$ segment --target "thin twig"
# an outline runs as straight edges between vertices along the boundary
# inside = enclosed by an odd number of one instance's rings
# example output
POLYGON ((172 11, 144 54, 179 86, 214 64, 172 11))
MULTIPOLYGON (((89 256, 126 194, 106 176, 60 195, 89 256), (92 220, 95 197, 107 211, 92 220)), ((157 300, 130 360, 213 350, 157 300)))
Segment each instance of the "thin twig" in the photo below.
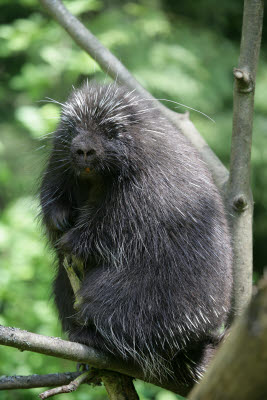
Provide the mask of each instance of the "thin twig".
POLYGON ((80 385, 86 381, 90 379, 91 375, 90 371, 86 371, 78 376, 77 378, 73 380, 67 385, 65 385, 51 389, 48 390, 38 395, 43 400, 56 395, 59 394, 65 393, 69 393, 77 390, 80 385))

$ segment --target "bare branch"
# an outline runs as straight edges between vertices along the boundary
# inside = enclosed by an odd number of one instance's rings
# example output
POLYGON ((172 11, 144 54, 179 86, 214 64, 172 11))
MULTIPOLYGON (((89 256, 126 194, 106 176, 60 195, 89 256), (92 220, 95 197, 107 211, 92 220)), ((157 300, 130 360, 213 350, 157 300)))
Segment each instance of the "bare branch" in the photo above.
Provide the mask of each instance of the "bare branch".
POLYGON ((200 384, 196 385, 190 394, 189 399, 192 400, 242 400, 262 400, 267 398, 267 312, 267 282, 263 286, 252 301, 245 313, 234 322, 229 336, 219 349, 208 370, 200 384))
POLYGON ((232 230, 234 245, 234 263, 235 267, 234 274, 234 308, 236 313, 240 313, 248 303, 251 297, 252 289, 252 228, 253 202, 250 187, 250 167, 252 134, 254 103, 254 95, 256 72, 259 55, 262 28, 263 14, 263 0, 245 0, 244 8, 242 34, 239 64, 238 68, 234 70, 235 83, 234 88, 234 103, 233 128, 230 174, 229 178, 227 200, 229 212, 232 216, 232 230))
POLYGON ((178 129, 182 131, 185 136, 189 138, 202 155, 203 159, 209 166, 217 185, 222 188, 228 177, 228 172, 217 156, 212 151, 188 118, 188 114, 179 114, 170 110, 157 101, 153 96, 142 87, 123 65, 108 49, 104 47, 92 33, 76 18, 67 10, 60 0, 40 0, 40 3, 48 10, 51 15, 69 34, 78 45, 97 62, 106 73, 114 79, 140 94, 143 98, 151 100, 159 107, 162 112, 178 129), (189 122, 185 123, 187 119, 189 122))
POLYGON ((17 348, 24 351, 27 350, 52 356, 84 363, 89 363, 93 365, 97 364, 98 368, 108 369, 108 367, 112 361, 102 353, 81 344, 60 339, 61 338, 55 338, 33 333, 15 328, 11 328, 0 325, 0 344, 17 348))
POLYGON ((103 71, 104 71, 115 80, 127 86, 132 89, 135 89, 143 97, 153 99, 150 93, 145 90, 136 80, 119 60, 104 46, 97 39, 79 20, 70 13, 60 0, 40 0, 40 2, 44 8, 48 10, 51 15, 68 33, 77 44, 99 64, 103 71))
POLYGON ((71 381, 78 377, 82 372, 68 372, 64 373, 48 374, 38 375, 36 374, 28 376, 0 376, 0 390, 21 389, 35 388, 42 387, 47 387, 59 386, 67 384, 71 381))

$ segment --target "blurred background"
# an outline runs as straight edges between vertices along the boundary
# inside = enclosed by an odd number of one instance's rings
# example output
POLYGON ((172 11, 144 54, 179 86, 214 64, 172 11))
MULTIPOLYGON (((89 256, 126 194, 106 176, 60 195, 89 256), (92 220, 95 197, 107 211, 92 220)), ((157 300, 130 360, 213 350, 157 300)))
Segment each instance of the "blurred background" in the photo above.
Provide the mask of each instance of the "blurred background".
MULTIPOLYGON (((45 163, 49 141, 47 134, 55 129, 60 110, 56 105, 42 100, 49 97, 61 102, 65 100, 73 85, 77 86, 86 78, 108 80, 93 60, 77 47, 61 27, 49 17, 36 0, 0 0, 0 74, 1 78, 0 99, 0 324, 16 327, 51 336, 62 336, 55 309, 50 296, 51 282, 53 278, 53 257, 38 223, 38 178, 45 163)), ((232 69, 238 62, 242 18, 243 0, 226 0, 219 2, 212 0, 148 0, 133 1, 116 0, 69 0, 64 2, 71 12, 80 18, 99 39, 107 47, 117 56, 141 83, 148 90, 156 97, 170 99, 200 110, 214 119, 215 123, 195 112, 190 113, 193 122, 222 161, 228 166, 229 161, 232 121, 232 69)), ((266 267, 267 197, 267 47, 266 42, 267 30, 264 30, 262 47, 256 85, 255 110, 252 156, 252 183, 255 205, 254 268, 255 283, 266 267)), ((47 373, 75 370, 75 363, 9 348, 0 347, 0 375, 47 373)), ((174 394, 137 381, 136 385, 141 399, 171 400, 178 398, 174 394)), ((78 392, 63 396, 70 400, 106 399, 105 390, 101 388, 91 389, 84 385, 78 392)), ((40 389, 0 392, 0 400, 35 399, 40 389)), ((178 107, 177 112, 185 112, 186 108, 178 107)))

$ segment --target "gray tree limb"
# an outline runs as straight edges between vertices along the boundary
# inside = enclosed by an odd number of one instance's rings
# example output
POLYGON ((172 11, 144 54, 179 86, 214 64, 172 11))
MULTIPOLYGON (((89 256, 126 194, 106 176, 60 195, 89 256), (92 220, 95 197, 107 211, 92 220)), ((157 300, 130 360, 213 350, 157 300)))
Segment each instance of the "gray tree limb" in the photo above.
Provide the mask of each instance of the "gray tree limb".
POLYGON ((36 374, 28 376, 18 376, 20 375, 12 376, 0 376, 0 390, 21 389, 25 389, 32 388, 60 386, 65 385, 79 376, 82 372, 68 372, 64 373, 47 374, 39 375, 36 374))
POLYGON ((261 39, 264 5, 262 0, 245 0, 244 5, 243 21, 240 54, 238 69, 233 70, 235 79, 234 90, 233 129, 231 155, 230 172, 227 190, 226 199, 229 212, 232 216, 231 221, 232 234, 234 243, 234 305, 233 303, 235 313, 239 314, 246 306, 251 298, 252 288, 252 231, 253 201, 250 186, 250 179, 251 169, 250 165, 251 153, 254 101, 255 82, 261 39))
POLYGON ((108 49, 104 47, 92 33, 75 17, 67 10, 60 0, 39 0, 42 5, 51 15, 69 34, 76 43, 99 64, 104 71, 115 80, 129 87, 129 89, 134 90, 144 98, 151 100, 159 107, 162 112, 178 129, 182 131, 185 136, 188 137, 197 148, 213 174, 214 180, 221 188, 228 178, 228 174, 227 170, 216 155, 212 151, 191 122, 189 121, 188 114, 179 114, 170 110, 157 101, 153 96, 142 87, 124 66, 108 49))

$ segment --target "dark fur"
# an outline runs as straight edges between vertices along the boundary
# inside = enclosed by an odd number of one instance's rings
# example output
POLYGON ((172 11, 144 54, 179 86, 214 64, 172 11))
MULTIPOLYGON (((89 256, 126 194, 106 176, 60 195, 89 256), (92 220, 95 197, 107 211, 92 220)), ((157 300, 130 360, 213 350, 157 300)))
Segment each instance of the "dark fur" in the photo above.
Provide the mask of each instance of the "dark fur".
POLYGON ((160 378, 169 375, 182 382, 191 383, 200 377, 213 350, 219 340, 219 329, 226 323, 230 307, 232 281, 230 240, 222 201, 209 172, 195 149, 149 102, 113 84, 105 86, 86 84, 80 89, 74 91, 62 108, 61 121, 54 136, 53 148, 41 186, 41 201, 43 221, 59 259, 58 272, 54 285, 55 299, 63 326, 71 339, 113 353, 117 356, 138 362, 146 373, 160 378), (80 291, 83 301, 79 315, 73 310, 73 293, 62 264, 63 256, 69 252, 83 260, 86 266, 85 278, 80 291), (86 322, 82 328, 77 322, 76 317, 86 322), (90 173, 85 172, 85 167, 90 167, 90 173))

